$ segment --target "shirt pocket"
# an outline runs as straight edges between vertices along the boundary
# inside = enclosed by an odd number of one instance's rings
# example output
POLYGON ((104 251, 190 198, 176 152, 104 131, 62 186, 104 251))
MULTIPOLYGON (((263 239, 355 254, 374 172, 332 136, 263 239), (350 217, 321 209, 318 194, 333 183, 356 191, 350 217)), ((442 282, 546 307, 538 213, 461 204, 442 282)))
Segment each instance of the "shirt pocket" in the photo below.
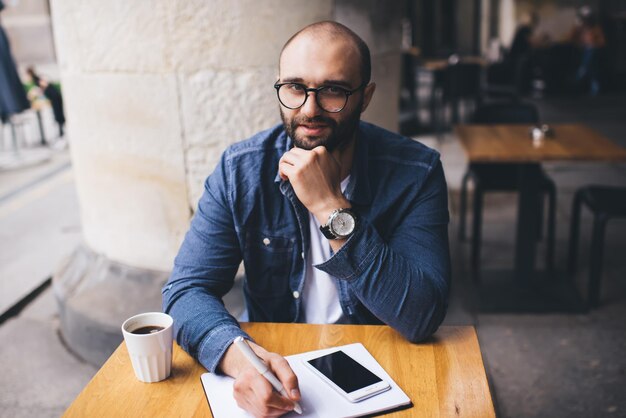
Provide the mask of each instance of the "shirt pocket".
POLYGON ((244 258, 246 273, 246 285, 251 297, 281 297, 288 291, 293 261, 293 255, 296 242, 294 237, 271 235, 256 231, 246 233, 246 243, 244 251, 244 258))

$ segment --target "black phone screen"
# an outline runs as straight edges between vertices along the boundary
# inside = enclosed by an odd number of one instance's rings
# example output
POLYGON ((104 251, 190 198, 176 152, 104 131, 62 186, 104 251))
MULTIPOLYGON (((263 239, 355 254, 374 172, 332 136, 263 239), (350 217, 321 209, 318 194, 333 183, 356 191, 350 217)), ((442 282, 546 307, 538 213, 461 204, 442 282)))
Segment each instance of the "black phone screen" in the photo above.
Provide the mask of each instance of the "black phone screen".
POLYGON ((342 351, 337 351, 324 356, 309 360, 307 362, 318 370, 343 390, 348 393, 350 393, 381 381, 381 379, 342 351))

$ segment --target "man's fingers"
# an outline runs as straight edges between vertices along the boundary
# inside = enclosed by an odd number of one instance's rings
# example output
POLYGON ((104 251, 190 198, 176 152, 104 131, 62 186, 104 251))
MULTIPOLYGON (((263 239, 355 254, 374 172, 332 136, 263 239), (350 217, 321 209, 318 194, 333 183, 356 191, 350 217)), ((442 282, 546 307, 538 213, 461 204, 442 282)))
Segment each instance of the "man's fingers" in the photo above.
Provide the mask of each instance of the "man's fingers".
POLYGON ((261 375, 257 373, 254 377, 250 384, 255 397, 258 401, 258 405, 263 414, 270 415, 277 413, 277 415, 284 414, 285 411, 293 410, 293 402, 285 398, 275 391, 269 381, 261 375))
POLYGON ((292 150, 284 154, 279 161, 279 168, 282 166, 289 166, 297 170, 302 170, 311 165, 314 159, 317 158, 316 154, 311 151, 299 150, 307 154, 296 154, 292 150))
POLYGON ((294 155, 300 156, 305 155, 311 151, 309 150, 308 150, 296 147, 292 147, 287 153, 290 153, 294 155))
POLYGON ((291 164, 297 164, 298 162, 303 160, 303 158, 306 158, 307 154, 305 154, 311 151, 308 151, 302 150, 295 148, 293 148, 282 155, 281 160, 287 161, 291 164))
POLYGON ((279 161, 279 163, 287 163, 292 165, 295 164, 295 159, 293 155, 289 154, 289 152, 288 152, 284 154, 283 154, 279 161))
POLYGON ((284 357, 274 354, 269 357, 268 360, 270 367, 280 381, 287 392, 290 399, 297 401, 300 400, 299 386, 297 377, 284 357))
POLYGON ((327 154, 328 154, 328 151, 326 147, 321 145, 320 145, 311 150, 312 151, 320 155, 327 154))
POLYGON ((277 417, 284 414, 288 411, 293 410, 293 403, 276 393, 270 383, 254 369, 247 369, 237 378, 233 387, 235 399, 239 407, 246 410, 257 417, 277 417))
POLYGON ((279 176, 280 174, 282 180, 288 180, 290 176, 294 175, 295 173, 295 167, 287 162, 281 161, 279 164, 279 176))
POLYGON ((336 156, 331 153, 329 153, 326 147, 322 146, 318 146, 313 149, 312 152, 316 153, 319 157, 324 158, 322 159, 327 158, 331 160, 336 164, 337 164, 338 166, 339 162, 336 157, 336 156))
POLYGON ((283 155, 279 161, 279 174, 282 180, 288 180, 290 174, 293 174, 293 170, 297 161, 292 155, 289 155, 289 152, 283 155))
POLYGON ((309 163, 317 158, 322 157, 328 153, 324 146, 318 146, 312 150, 308 150, 297 148, 293 148, 284 154, 283 154, 282 158, 286 158, 290 163, 295 165, 299 163, 304 164, 309 163))

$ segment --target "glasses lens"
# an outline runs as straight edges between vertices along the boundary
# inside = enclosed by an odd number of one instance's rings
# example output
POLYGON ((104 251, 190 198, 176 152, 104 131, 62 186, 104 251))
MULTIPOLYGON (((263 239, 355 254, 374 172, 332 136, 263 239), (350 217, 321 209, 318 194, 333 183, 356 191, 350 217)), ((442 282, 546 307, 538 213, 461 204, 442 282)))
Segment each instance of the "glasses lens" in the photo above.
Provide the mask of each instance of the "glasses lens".
POLYGON ((289 108, 294 109, 299 107, 303 105, 306 99, 306 93, 305 88, 303 85, 292 83, 281 85, 278 90, 278 96, 281 103, 285 106, 289 108))
POLYGON ((317 101, 321 108, 328 112, 338 112, 342 110, 345 106, 347 101, 348 96, 346 90, 336 87, 328 86, 330 87, 325 87, 319 90, 317 94, 317 101))

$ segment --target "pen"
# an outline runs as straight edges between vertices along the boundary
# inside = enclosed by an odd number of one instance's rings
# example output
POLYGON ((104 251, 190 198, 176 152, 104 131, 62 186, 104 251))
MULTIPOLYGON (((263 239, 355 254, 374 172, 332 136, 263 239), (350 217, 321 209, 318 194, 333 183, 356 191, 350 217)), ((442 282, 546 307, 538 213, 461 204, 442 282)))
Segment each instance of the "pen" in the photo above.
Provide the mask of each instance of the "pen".
MULTIPOLYGON (((288 399, 290 399, 285 389, 275 375, 270 371, 269 366, 258 357, 252 350, 243 337, 239 336, 235 338, 234 343, 251 364, 255 367, 258 372, 269 381, 276 391, 288 399)), ((293 401, 295 406, 293 410, 299 414, 302 414, 302 410, 298 402, 293 401)))

